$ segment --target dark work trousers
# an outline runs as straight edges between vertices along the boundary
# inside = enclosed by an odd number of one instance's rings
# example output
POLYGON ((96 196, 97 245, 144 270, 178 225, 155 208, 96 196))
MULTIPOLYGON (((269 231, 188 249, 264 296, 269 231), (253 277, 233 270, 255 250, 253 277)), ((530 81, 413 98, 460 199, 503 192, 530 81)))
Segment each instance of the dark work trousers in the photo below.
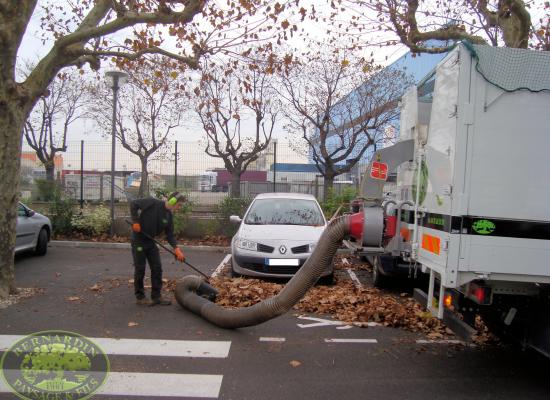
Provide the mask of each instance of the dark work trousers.
POLYGON ((132 234, 132 252, 135 270, 134 275, 134 287, 136 298, 141 299, 145 297, 144 286, 144 281, 146 265, 146 261, 148 261, 151 271, 151 282, 152 286, 151 295, 151 299, 157 299, 161 297, 162 279, 162 266, 159 251, 157 246, 152 240, 137 237, 138 235, 132 234))

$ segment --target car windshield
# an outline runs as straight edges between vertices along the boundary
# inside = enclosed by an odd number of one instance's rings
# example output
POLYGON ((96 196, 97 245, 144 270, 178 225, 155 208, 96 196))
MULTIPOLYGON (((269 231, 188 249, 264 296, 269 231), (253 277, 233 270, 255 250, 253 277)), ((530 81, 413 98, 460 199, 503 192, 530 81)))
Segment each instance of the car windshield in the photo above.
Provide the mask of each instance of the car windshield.
POLYGON ((296 225, 315 226, 324 225, 324 219, 316 202, 312 200, 293 199, 283 198, 278 198, 274 199, 263 199, 255 200, 245 219, 245 224, 262 225, 296 225))

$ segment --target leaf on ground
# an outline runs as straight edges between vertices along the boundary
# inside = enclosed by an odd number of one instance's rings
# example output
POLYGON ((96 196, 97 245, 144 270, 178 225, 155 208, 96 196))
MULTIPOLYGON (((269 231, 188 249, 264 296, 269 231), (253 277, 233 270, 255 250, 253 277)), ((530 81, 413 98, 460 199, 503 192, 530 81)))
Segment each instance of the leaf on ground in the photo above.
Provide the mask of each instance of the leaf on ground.
POLYGON ((101 287, 100 285, 96 283, 96 284, 92 285, 94 286, 89 287, 89 290, 96 291, 100 291, 102 289, 102 285, 101 287))
POLYGON ((76 296, 68 296, 70 297, 66 297, 65 300, 70 301, 76 301, 80 300, 80 297, 76 296))
POLYGON ((134 327, 139 325, 139 323, 131 321, 129 322, 128 323, 128 327, 134 327))
POLYGON ((301 364, 301 362, 296 360, 293 360, 288 363, 293 367, 299 367, 301 364))

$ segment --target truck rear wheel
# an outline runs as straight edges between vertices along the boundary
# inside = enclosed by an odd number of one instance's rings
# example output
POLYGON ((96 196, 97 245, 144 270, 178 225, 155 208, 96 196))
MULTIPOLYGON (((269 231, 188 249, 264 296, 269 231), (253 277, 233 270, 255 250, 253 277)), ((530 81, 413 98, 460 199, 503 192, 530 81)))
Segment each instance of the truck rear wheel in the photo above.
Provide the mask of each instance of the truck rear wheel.
POLYGON ((380 256, 374 256, 372 259, 372 267, 373 269, 372 274, 372 278, 373 286, 378 288, 382 288, 386 286, 387 282, 387 278, 382 274, 381 269, 381 265, 380 256))

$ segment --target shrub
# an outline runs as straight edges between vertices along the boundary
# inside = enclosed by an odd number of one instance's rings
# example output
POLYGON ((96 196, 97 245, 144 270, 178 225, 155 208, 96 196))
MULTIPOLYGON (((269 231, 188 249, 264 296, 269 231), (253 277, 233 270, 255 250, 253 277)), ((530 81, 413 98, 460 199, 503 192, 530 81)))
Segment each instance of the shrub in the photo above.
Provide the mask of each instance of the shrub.
POLYGON ((52 194, 51 202, 48 209, 48 213, 52 223, 53 230, 55 234, 70 234, 72 231, 72 221, 74 210, 74 201, 66 197, 62 191, 57 187, 55 187, 52 194))
POLYGON ((348 204, 356 197, 356 192, 355 188, 351 187, 347 187, 343 188, 340 194, 335 194, 333 189, 331 189, 328 191, 326 199, 320 204, 326 217, 330 219, 340 206, 348 204))
POLYGON ((71 221, 73 228, 82 233, 93 235, 100 235, 108 232, 111 223, 110 216, 110 209, 102 205, 93 208, 92 210, 87 204, 81 214, 74 215, 71 221))
POLYGON ((51 201, 55 201, 55 198, 60 190, 58 186, 55 181, 48 180, 42 179, 36 179, 35 182, 38 192, 37 200, 47 202, 51 201))
POLYGON ((228 218, 232 215, 236 215, 243 217, 252 200, 249 198, 239 198, 225 197, 218 205, 217 210, 220 233, 227 237, 231 237, 238 231, 238 226, 230 223, 228 218))

